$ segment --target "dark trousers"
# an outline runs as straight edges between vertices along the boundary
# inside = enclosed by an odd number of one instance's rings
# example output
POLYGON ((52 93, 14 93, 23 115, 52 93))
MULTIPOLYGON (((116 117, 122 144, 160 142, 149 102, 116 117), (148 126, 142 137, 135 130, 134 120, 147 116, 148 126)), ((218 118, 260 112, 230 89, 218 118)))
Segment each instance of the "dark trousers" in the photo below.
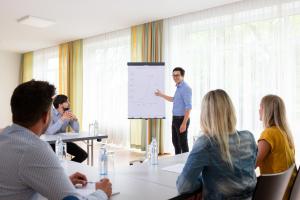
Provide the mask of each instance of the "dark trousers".
MULTIPOLYGON (((84 161, 87 157, 88 156, 86 152, 87 151, 85 151, 80 147, 76 144, 72 142, 67 142, 67 153, 73 156, 74 156, 71 160, 75 162, 79 162, 80 163, 84 161)), ((55 144, 50 144, 54 152, 55 152, 55 144)))
POLYGON ((172 125, 172 142, 175 149, 175 154, 179 154, 184 153, 189 151, 187 135, 188 133, 188 129, 190 121, 190 118, 188 121, 186 127, 186 131, 182 133, 180 133, 180 127, 183 121, 184 117, 182 116, 173 116, 172 125))

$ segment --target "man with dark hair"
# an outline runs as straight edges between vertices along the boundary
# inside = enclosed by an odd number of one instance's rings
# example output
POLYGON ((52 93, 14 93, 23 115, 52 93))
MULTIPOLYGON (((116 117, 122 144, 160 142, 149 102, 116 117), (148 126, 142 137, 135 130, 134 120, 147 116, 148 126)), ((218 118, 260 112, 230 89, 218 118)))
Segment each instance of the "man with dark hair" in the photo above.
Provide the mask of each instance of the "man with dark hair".
POLYGON ((175 154, 179 154, 184 153, 189 151, 188 142, 188 137, 187 137, 190 120, 190 114, 192 107, 192 91, 189 85, 184 81, 185 71, 182 67, 177 67, 173 69, 173 79, 175 82, 177 88, 174 97, 168 96, 163 93, 158 89, 155 93, 156 95, 161 97, 168 101, 173 102, 173 109, 172 114, 173 112, 172 127, 172 142, 175 149, 175 154))
MULTIPOLYGON (((68 100, 68 96, 64 95, 61 94, 56 96, 55 97, 53 101, 52 114, 52 119, 49 126, 48 131, 47 129, 46 134, 52 135, 66 132, 67 127, 70 126, 73 130, 75 132, 79 132, 79 124, 76 116, 71 112, 70 108, 70 104, 68 100)), ((80 147, 76 144, 72 142, 67 142, 67 153, 71 154, 73 156, 72 161, 79 162, 83 162, 87 157, 88 156, 86 152, 80 147)), ((51 144, 51 145, 54 151, 55 149, 55 144, 51 144)))
POLYGON ((112 194, 111 184, 108 179, 103 179, 95 184, 96 192, 86 197, 79 195, 73 185, 80 184, 86 186, 87 182, 86 176, 78 172, 68 177, 60 162, 55 154, 51 149, 48 143, 43 141, 39 138, 47 130, 51 117, 51 111, 52 97, 55 92, 55 87, 47 82, 41 81, 35 81, 33 80, 20 85, 15 89, 11 98, 11 107, 13 124, 5 128, 1 134, 0 139, 0 158, 1 162, 0 167, 0 199, 10 200, 35 199, 38 192, 48 199, 54 200, 63 199, 64 197, 72 195, 80 199, 94 199, 107 200, 112 194))

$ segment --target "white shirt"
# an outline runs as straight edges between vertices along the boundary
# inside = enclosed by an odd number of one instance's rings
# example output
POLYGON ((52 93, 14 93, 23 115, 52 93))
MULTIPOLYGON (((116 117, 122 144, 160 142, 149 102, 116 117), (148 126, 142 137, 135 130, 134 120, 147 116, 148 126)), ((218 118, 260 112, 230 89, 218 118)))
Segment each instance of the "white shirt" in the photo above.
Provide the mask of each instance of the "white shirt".
POLYGON ((39 193, 50 200, 60 200, 67 196, 72 195, 77 197, 80 199, 87 199, 92 200, 96 199, 101 200, 107 200, 107 195, 102 190, 98 190, 87 197, 83 197, 77 193, 75 188, 68 177, 55 154, 48 143, 41 140, 39 137, 29 130, 14 123, 13 125, 6 128, 3 131, 0 135, 0 200, 25 200, 34 198, 38 192, 39 193))

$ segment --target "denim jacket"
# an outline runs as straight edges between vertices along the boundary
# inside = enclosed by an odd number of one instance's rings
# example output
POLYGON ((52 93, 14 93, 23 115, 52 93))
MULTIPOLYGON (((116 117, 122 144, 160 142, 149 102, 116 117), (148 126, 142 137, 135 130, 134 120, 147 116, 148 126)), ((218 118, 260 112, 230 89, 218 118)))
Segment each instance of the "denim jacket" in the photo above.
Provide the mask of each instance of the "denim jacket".
POLYGON ((209 137, 206 134, 199 137, 189 155, 186 163, 182 172, 177 179, 177 188, 180 194, 192 192, 202 187, 202 195, 204 200, 220 200, 227 199, 234 200, 251 199, 251 197, 256 185, 256 177, 255 170, 257 151, 257 146, 253 135, 248 131, 237 131, 237 133, 230 136, 229 139, 229 145, 232 162, 232 167, 222 159, 219 146, 214 139, 209 137))

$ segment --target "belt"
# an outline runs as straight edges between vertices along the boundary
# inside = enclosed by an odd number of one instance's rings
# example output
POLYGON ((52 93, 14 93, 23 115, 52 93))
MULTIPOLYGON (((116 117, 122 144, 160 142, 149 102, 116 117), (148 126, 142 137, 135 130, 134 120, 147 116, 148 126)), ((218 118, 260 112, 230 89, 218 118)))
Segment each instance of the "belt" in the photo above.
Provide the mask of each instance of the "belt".
POLYGON ((183 119, 185 117, 183 116, 173 116, 173 119, 183 119))

